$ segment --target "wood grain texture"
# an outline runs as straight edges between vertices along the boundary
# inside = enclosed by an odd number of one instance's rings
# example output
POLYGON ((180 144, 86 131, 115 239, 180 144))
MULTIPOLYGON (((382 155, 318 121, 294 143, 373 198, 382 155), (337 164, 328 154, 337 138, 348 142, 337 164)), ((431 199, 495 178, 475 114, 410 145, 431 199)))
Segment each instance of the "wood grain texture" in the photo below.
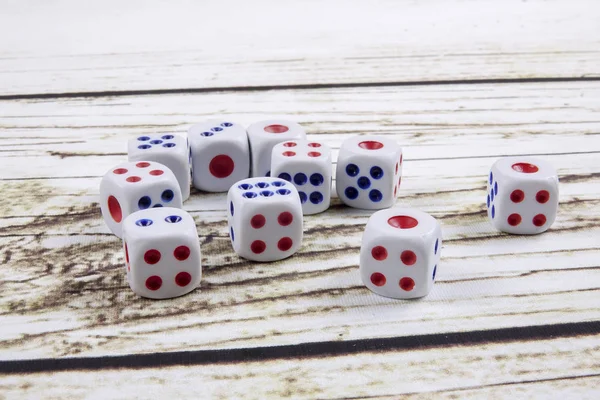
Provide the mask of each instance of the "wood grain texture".
POLYGON ((380 0, 374 2, 318 1, 314 0, 291 4, 270 0, 247 2, 229 1, 211 2, 173 1, 168 3, 112 0, 93 5, 61 0, 45 4, 13 2, 4 5, 0 18, 0 83, 3 96, 68 94, 85 92, 98 95, 120 92, 230 88, 278 87, 293 85, 368 84, 390 82, 429 82, 492 79, 599 78, 600 40, 598 4, 594 0, 565 2, 529 1, 479 2, 464 0, 427 2, 380 0))
POLYGON ((265 0, 251 2, 133 1, 83 5, 69 0, 44 3, 8 2, 0 14, 0 293, 0 399, 23 398, 340 398, 557 398, 598 399, 600 380, 600 216, 600 55, 599 4, 593 0, 479 2, 464 0, 423 2, 380 0, 370 3, 311 0, 296 4, 265 0), (126 140, 141 134, 161 132, 184 133, 190 124, 217 116, 245 124, 276 116, 299 121, 311 136, 331 145, 335 162, 341 141, 353 135, 383 134, 396 139, 406 150, 399 206, 417 207, 432 214, 443 224, 444 240, 436 286, 430 295, 418 301, 394 301, 373 295, 359 282, 358 257, 363 228, 371 212, 346 208, 335 198, 328 212, 305 218, 305 239, 299 252, 288 260, 267 264, 247 262, 234 255, 226 232, 225 195, 194 192, 184 207, 195 218, 202 247, 204 275, 201 288, 180 298, 157 302, 136 297, 126 285, 120 241, 103 224, 98 205, 98 186, 103 172, 126 159, 126 140), (560 212, 554 226, 544 235, 521 237, 494 232, 485 216, 485 180, 490 166, 499 156, 524 154, 541 156, 557 167, 560 178, 560 212))
POLYGON ((600 346, 597 336, 582 336, 575 338, 488 344, 476 346, 447 346, 443 348, 425 348, 408 351, 377 351, 345 356, 292 358, 283 360, 195 366, 91 371, 72 371, 19 375, 0 376, 0 390, 8 397, 95 398, 201 397, 219 399, 236 398, 259 399, 291 397, 297 399, 384 398, 397 398, 402 395, 417 399, 439 398, 450 399, 503 398, 596 399, 599 378, 597 361, 600 355, 600 346))
POLYGON ((521 85, 490 85, 392 90, 385 88, 294 90, 256 94, 237 93, 131 97, 126 99, 67 99, 53 102, 13 101, 1 110, 0 167, 4 168, 0 188, 6 195, 0 220, 0 256, 8 267, 0 270, 4 291, 0 311, 7 328, 0 333, 0 358, 7 359, 67 356, 92 356, 186 350, 219 349, 362 339, 391 337, 588 321, 600 318, 600 311, 593 303, 599 292, 600 229, 596 210, 600 201, 600 176, 597 110, 600 98, 600 83, 556 83, 521 85), (398 205, 416 207, 431 213, 442 222, 444 233, 443 263, 435 289, 424 301, 400 302, 376 297, 361 285, 357 267, 362 231, 370 212, 345 208, 336 199, 328 212, 306 218, 305 241, 300 252, 288 260, 270 264, 249 263, 238 258, 230 247, 225 219, 225 194, 194 194, 184 206, 196 219, 202 246, 205 274, 201 290, 179 299, 157 302, 138 298, 127 289, 119 240, 111 235, 100 218, 97 193, 100 175, 123 159, 126 138, 155 131, 184 132, 189 123, 220 113, 243 124, 275 113, 303 122, 312 137, 318 137, 333 146, 335 160, 341 140, 355 134, 376 133, 392 136, 405 146, 406 156, 402 193, 398 205), (485 177, 494 158, 506 154, 537 154, 556 165, 561 179, 560 215, 551 231, 543 235, 526 238, 495 233, 484 217, 485 177))

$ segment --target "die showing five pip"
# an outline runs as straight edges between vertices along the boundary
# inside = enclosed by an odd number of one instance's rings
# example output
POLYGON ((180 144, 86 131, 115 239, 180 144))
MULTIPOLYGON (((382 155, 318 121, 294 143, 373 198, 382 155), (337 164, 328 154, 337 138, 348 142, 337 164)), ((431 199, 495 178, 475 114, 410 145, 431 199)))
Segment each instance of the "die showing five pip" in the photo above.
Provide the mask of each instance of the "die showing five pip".
POLYGON ((182 195, 177 179, 171 170, 164 165, 156 162, 146 161, 133 161, 120 164, 108 171, 103 177, 100 184, 100 202, 101 210, 104 220, 111 231, 120 238, 122 237, 122 220, 134 212, 154 207, 161 207, 165 206, 178 208, 182 208, 182 195))
POLYGON ((555 220, 559 203, 558 198, 558 176, 556 170, 548 163, 543 160, 532 157, 505 157, 494 163, 491 169, 487 185, 487 201, 488 217, 496 229, 513 234, 536 234, 546 231, 555 220))
POLYGON ((396 141, 380 136, 356 136, 345 140, 341 146, 338 158, 336 172, 336 187, 339 198, 348 206, 364 209, 381 209, 391 207, 396 199, 401 181, 402 167, 402 150, 396 141))
POLYGON ((331 150, 328 146, 317 141, 296 140, 281 143, 274 146, 271 160, 272 176, 280 178, 292 183, 298 191, 304 215, 316 214, 327 210, 330 204, 332 171, 331 150))
POLYGON ((442 235, 440 224, 430 215, 418 210, 409 208, 396 208, 375 212, 368 220, 362 239, 360 255, 360 274, 363 282, 367 288, 379 295, 392 298, 403 299, 422 297, 428 294, 432 289, 441 255, 442 235))
POLYGON ((156 299, 172 298, 186 294, 199 286, 202 274, 201 263, 201 252, 194 220, 188 213, 180 209, 168 207, 147 209, 133 213, 126 218, 123 223, 123 245, 126 261, 127 279, 132 291, 141 296, 156 299))
POLYGON ((228 210, 227 214, 230 238, 233 248, 238 255, 246 259, 263 262, 280 260, 288 257, 295 253, 301 244, 303 235, 303 219, 302 208, 297 190, 291 183, 277 178, 263 177, 259 178, 250 178, 239 182, 230 188, 227 198, 228 210))

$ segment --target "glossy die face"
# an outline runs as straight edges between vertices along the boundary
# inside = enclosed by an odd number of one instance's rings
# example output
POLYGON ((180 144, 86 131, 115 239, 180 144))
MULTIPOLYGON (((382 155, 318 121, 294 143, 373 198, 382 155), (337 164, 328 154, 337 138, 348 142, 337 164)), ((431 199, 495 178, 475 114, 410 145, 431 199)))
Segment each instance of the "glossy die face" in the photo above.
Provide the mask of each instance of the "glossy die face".
POLYGON ((100 201, 101 209, 104 220, 112 232, 118 237, 122 238, 121 225, 123 220, 130 214, 137 211, 155 207, 169 207, 182 208, 182 197, 179 184, 174 174, 164 165, 156 162, 144 161, 123 163, 111 169, 103 176, 100 186, 100 201))
POLYGON ((417 298, 427 295, 432 289, 440 259, 442 242, 442 232, 439 224, 433 217, 416 209, 404 208, 377 211, 369 218, 362 240, 360 258, 360 271, 363 282, 370 290, 382 296, 401 299, 417 298))
POLYGON ((126 261, 127 279, 132 290, 140 296, 157 299, 162 299, 180 296, 194 290, 200 283, 202 272, 200 247, 195 223, 192 217, 186 212, 180 209, 166 208, 154 208, 136 212, 127 217, 123 223, 123 245, 126 261))
POLYGON ((229 121, 211 120, 193 125, 188 132, 188 138, 190 146, 190 156, 192 168, 192 182, 194 187, 200 190, 210 192, 225 192, 236 182, 249 176, 250 154, 246 131, 241 125, 229 121))
POLYGON ((555 169, 548 163, 543 160, 530 157, 507 157, 494 162, 487 180, 487 196, 486 201, 488 216, 495 228, 501 231, 514 234, 536 234, 546 231, 552 224, 556 217, 558 206, 558 177, 555 169))
POLYGON ((272 261, 284 259, 294 254, 301 245, 303 234, 303 226, 302 209, 296 188, 290 183, 280 179, 265 177, 261 178, 251 178, 238 182, 229 190, 227 200, 228 207, 227 212, 230 238, 235 252, 240 256, 247 259, 257 261, 272 261))
POLYGON ((306 134, 303 128, 297 123, 291 121, 281 120, 267 120, 257 122, 249 126, 247 130, 251 153, 251 169, 253 177, 266 176, 271 176, 271 160, 272 150, 275 145, 282 142, 297 139, 306 139, 306 134))
POLYGON ((378 209, 387 208, 393 205, 396 199, 401 181, 402 165, 402 149, 395 141, 381 136, 358 136, 347 139, 343 142, 339 153, 336 170, 336 187, 339 198, 348 206, 364 209, 378 209))
POLYGON ((304 215, 316 214, 324 211, 329 208, 331 192, 331 152, 328 146, 317 141, 296 140, 279 143, 273 148, 271 165, 273 177, 277 177, 292 183, 298 191, 304 215))
POLYGON ((180 136, 171 134, 162 134, 158 135, 144 135, 128 140, 128 157, 129 161, 154 161, 162 164, 168 167, 175 175, 179 184, 183 201, 189 197, 191 180, 188 156, 189 149, 186 139, 180 136))

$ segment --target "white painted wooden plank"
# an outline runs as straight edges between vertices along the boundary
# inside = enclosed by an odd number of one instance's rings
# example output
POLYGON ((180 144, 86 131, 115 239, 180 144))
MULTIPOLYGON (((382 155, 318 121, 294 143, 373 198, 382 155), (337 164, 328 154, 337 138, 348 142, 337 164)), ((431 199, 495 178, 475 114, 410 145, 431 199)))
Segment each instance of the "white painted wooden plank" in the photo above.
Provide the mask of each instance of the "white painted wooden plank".
POLYGON ((379 0, 375 2, 307 1, 294 5, 268 0, 248 2, 221 1, 214 3, 175 1, 169 3, 113 0, 94 5, 82 4, 72 0, 63 0, 46 4, 11 2, 4 5, 0 20, 0 83, 4 95, 93 91, 170 89, 371 82, 598 76, 600 25, 596 1, 557 2, 508 0, 499 8, 492 2, 452 1, 419 2, 379 0))
POLYGON ((408 394, 410 398, 539 398, 561 399, 565 398, 594 399, 599 381, 597 360, 600 355, 597 335, 547 340, 499 343, 481 345, 437 347, 426 349, 369 352, 336 356, 295 358, 239 363, 135 369, 105 369, 98 371, 71 371, 0 376, 0 388, 8 397, 95 398, 131 398, 132 392, 144 397, 175 398, 204 398, 225 399, 229 398, 262 399, 292 397, 297 399, 382 398, 395 398, 408 394))

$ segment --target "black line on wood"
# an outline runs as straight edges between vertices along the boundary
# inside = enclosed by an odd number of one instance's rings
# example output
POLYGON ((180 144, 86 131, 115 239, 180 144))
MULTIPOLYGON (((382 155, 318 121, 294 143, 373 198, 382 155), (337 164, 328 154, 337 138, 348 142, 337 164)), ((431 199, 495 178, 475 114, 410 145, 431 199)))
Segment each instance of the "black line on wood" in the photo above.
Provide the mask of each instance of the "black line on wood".
POLYGON ((78 370, 129 369, 162 368, 170 366, 205 365, 225 363, 235 363, 256 362, 281 359, 295 359, 336 356, 345 356, 368 352, 382 352, 454 346, 463 346, 487 343, 497 343, 542 340, 600 334, 600 320, 594 321, 548 325, 516 327, 466 332, 443 333, 415 336, 338 341, 315 342, 281 346, 174 352, 97 357, 14 360, 0 362, 0 374, 16 374, 78 370))
POLYGON ((550 83, 577 82, 600 82, 600 77, 557 77, 523 78, 505 78, 449 80, 378 82, 336 83, 312 84, 271 85, 220 87, 185 88, 169 89, 123 90, 77 92, 47 93, 0 95, 0 101, 49 99, 72 98, 89 98, 154 95, 210 93, 227 92, 251 92, 281 90, 310 90, 346 88, 381 87, 430 86, 492 84, 550 83))

